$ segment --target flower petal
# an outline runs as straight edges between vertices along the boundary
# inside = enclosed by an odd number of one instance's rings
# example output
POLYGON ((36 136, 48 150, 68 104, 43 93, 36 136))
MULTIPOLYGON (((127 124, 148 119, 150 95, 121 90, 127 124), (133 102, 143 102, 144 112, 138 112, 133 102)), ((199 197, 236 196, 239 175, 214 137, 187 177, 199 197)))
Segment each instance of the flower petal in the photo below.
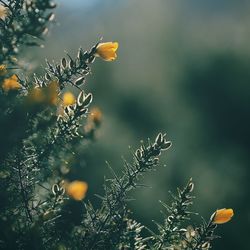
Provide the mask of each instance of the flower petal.
POLYGON ((213 223, 218 224, 222 224, 227 222, 230 221, 234 214, 233 209, 224 209, 226 208, 217 210, 213 216, 213 223))
POLYGON ((85 196, 88 188, 88 184, 87 183, 82 181, 78 181, 76 180, 66 185, 66 191, 68 195, 72 198, 76 200, 82 200, 85 196))
POLYGON ((97 46, 95 56, 98 56, 102 58, 103 60, 108 61, 112 61, 116 59, 117 58, 117 54, 115 52, 117 51, 119 44, 118 46, 118 42, 107 42, 105 43, 101 43, 97 46))

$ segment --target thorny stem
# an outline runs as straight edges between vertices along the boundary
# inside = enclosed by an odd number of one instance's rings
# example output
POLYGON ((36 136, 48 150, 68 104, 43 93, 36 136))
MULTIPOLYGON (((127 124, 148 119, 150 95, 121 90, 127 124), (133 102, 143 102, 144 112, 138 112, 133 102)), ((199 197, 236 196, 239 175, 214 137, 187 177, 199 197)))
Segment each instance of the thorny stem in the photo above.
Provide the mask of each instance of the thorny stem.
MULTIPOLYGON (((20 15, 21 10, 24 6, 24 0, 15 1, 7 1, 10 3, 8 4, 2 0, 0 0, 0 3, 7 8, 10 12, 7 21, 3 21, 1 20, 0 24, 3 29, 1 36, 6 38, 0 42, 5 45, 6 51, 2 51, 1 61, 5 61, 13 55, 17 54, 15 50, 21 45, 25 43, 25 35, 29 35, 38 38, 42 35, 43 30, 42 29, 46 23, 39 22, 39 18, 44 18, 44 14, 48 9, 54 7, 48 6, 45 8, 40 9, 40 15, 32 16, 27 15, 27 20, 30 22, 25 22, 22 20, 18 20, 18 29, 15 29, 14 22, 20 15), (37 26, 33 26, 34 18, 36 23, 38 22, 41 29, 38 33, 36 30, 37 26), (32 33, 36 32, 36 34, 32 33)), ((35 4, 38 6, 39 2, 35 0, 35 4)), ((29 13, 26 8, 26 14, 29 13)))
MULTIPOLYGON (((192 179, 190 179, 188 183, 184 189, 182 190, 178 189, 178 197, 173 196, 175 203, 174 201, 171 207, 165 207, 171 212, 170 214, 167 218, 165 224, 165 226, 162 226, 162 232, 161 237, 158 238, 159 242, 159 246, 156 246, 158 250, 162 249, 163 246, 166 241, 170 244, 169 240, 170 240, 169 236, 171 236, 171 233, 175 227, 177 228, 180 221, 184 219, 186 215, 186 210, 188 206, 192 204, 191 200, 193 197, 189 195, 192 191, 193 190, 193 186, 192 179)), ((163 206, 165 206, 164 204, 163 202, 163 206)))
MULTIPOLYGON (((139 169, 138 169, 133 173, 132 178, 125 184, 126 185, 122 187, 121 185, 119 194, 117 194, 117 196, 118 198, 120 194, 124 194, 128 191, 125 191, 131 186, 132 180, 136 179, 137 175, 141 172, 141 168, 139 169)), ((100 232, 104 227, 108 221, 110 217, 111 217, 113 212, 110 209, 109 212, 106 216, 105 219, 98 229, 94 239, 93 240, 93 244, 94 245, 90 246, 90 250, 95 246, 96 242, 96 240, 100 232)), ((120 198, 119 201, 121 201, 120 198)))
POLYGON ((199 235, 199 239, 197 240, 195 246, 191 249, 196 250, 201 250, 203 249, 202 244, 206 242, 209 242, 212 238, 212 233, 210 236, 211 238, 210 239, 206 239, 208 238, 208 234, 212 232, 213 234, 213 230, 217 227, 216 224, 215 225, 211 219, 210 220, 208 224, 207 224, 202 233, 202 234, 199 235))
POLYGON ((7 4, 2 0, 0 0, 0 4, 1 2, 5 7, 9 8, 8 4, 7 4))
MULTIPOLYGON (((147 164, 152 157, 158 157, 160 153, 156 156, 155 151, 151 150, 151 147, 147 148, 144 150, 148 150, 143 161, 139 161, 141 160, 136 158, 136 161, 134 162, 134 166, 137 167, 129 177, 129 180, 122 185, 123 184, 120 184, 120 188, 118 193, 115 194, 114 200, 118 203, 124 202, 125 201, 119 197, 125 196, 131 186, 133 186, 134 182, 137 178, 140 173, 145 172, 147 165, 147 164)), ((89 249, 93 249, 96 243, 96 240, 100 232, 104 227, 112 215, 114 211, 110 210, 109 211, 105 218, 103 222, 98 229, 89 249)), ((161 152, 161 147, 160 149, 159 145, 156 151, 161 152)), ((121 180, 125 178, 126 176, 125 174, 121 179, 121 180)))
POLYGON ((19 180, 21 191, 21 195, 23 200, 24 206, 26 213, 27 216, 31 223, 33 221, 31 213, 29 207, 28 200, 24 185, 23 186, 23 182, 21 168, 20 164, 18 164, 18 174, 19 180))
MULTIPOLYGON (((77 57, 75 60, 67 53, 67 55, 69 59, 69 65, 63 67, 59 64, 52 65, 48 60, 47 62, 47 66, 46 73, 47 75, 56 77, 60 85, 60 90, 62 90, 68 82, 79 90, 82 91, 82 89, 75 84, 73 80, 77 77, 80 76, 80 77, 84 77, 83 79, 89 74, 91 73, 91 68, 88 66, 93 63, 95 59, 95 55, 94 54, 96 50, 96 48, 99 42, 91 48, 90 51, 83 51, 82 48, 79 49, 77 57)), ((66 61, 65 57, 63 59, 66 61)))

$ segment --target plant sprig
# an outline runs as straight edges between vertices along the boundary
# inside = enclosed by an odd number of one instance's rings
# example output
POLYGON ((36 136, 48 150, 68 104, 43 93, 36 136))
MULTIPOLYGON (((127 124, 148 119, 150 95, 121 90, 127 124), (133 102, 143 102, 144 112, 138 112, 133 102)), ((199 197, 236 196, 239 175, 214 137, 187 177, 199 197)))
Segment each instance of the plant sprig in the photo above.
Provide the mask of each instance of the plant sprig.
POLYGON ((48 29, 46 24, 54 19, 54 14, 50 10, 56 7, 56 4, 50 0, 38 0, 24 1, 26 0, 14 1, 8 0, 6 1, 1 1, 1 3, 6 9, 7 14, 5 19, 0 19, 0 64, 8 61, 12 63, 15 63, 13 56, 17 55, 19 51, 21 45, 34 46, 38 46, 41 44, 37 41, 42 39, 43 35, 47 33, 48 29))

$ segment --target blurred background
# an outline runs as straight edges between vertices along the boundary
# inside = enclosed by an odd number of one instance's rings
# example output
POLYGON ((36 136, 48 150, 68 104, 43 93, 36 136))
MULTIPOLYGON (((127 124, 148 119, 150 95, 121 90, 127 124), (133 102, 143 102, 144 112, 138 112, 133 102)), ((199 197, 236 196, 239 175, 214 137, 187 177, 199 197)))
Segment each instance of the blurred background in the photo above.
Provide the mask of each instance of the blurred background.
POLYGON ((161 158, 161 165, 158 170, 146 176, 143 181, 151 188, 140 189, 132 194, 137 199, 130 203, 135 218, 147 226, 155 228, 151 220, 162 221, 159 200, 170 202, 169 190, 174 191, 177 186, 183 186, 191 176, 195 183, 195 202, 193 210, 198 212, 207 220, 216 208, 232 207, 236 212, 232 222, 219 227, 217 233, 223 237, 215 241, 213 249, 238 249, 245 250, 249 249, 248 242, 250 222, 250 191, 249 187, 250 129, 250 2, 245 0, 238 1, 232 0, 189 1, 167 0, 76 0, 66 1, 61 0, 57 9, 57 24, 51 29, 44 49, 29 50, 28 57, 39 67, 44 64, 44 58, 59 60, 66 51, 75 55, 79 46, 88 49, 103 36, 105 41, 119 41, 118 59, 110 64, 97 59, 93 67, 93 74, 88 79, 86 89, 94 94, 94 106, 98 106, 103 113, 103 121, 98 133, 98 140, 78 153, 79 157, 71 163, 78 169, 76 178, 81 178, 90 184, 87 198, 97 205, 99 201, 94 197, 94 193, 103 194, 103 178, 110 175, 105 161, 109 162, 116 172, 120 173, 123 166, 122 157, 131 160, 130 147, 135 150, 142 139, 146 141, 148 137, 153 138, 160 132, 165 132, 173 143, 172 148, 161 158))

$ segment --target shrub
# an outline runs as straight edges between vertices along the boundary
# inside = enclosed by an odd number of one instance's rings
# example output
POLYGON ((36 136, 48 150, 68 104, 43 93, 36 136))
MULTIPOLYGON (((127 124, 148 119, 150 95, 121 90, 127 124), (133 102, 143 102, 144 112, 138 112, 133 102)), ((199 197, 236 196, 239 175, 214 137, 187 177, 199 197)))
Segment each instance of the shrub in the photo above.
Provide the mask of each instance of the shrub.
POLYGON ((98 196, 101 200, 100 207, 96 208, 88 201, 84 200, 89 185, 83 180, 67 180, 66 175, 71 170, 63 166, 65 155, 82 142, 91 142, 95 136, 95 132, 101 124, 102 113, 98 108, 88 111, 93 99, 92 93, 86 93, 83 88, 96 57, 109 61, 115 60, 117 56, 118 43, 114 42, 103 43, 100 41, 87 51, 80 48, 75 58, 67 54, 58 64, 47 61, 44 75, 29 77, 17 58, 21 50, 33 46, 40 46, 40 42, 47 32, 49 23, 54 19, 53 8, 57 7, 51 0, 7 0, 0 3, 0 75, 1 89, 0 93, 1 105, 1 139, 2 145, 0 153, 1 168, 0 173, 1 202, 0 209, 0 249, 165 249, 210 249, 212 240, 218 237, 213 233, 217 226, 230 220, 233 215, 233 209, 221 209, 214 212, 210 219, 199 226, 190 225, 192 214, 189 210, 193 200, 194 183, 191 178, 183 189, 178 189, 170 205, 161 202, 166 213, 162 223, 155 222, 158 229, 154 232, 133 219, 127 205, 131 191, 141 186, 140 177, 159 166, 159 157, 169 149, 171 144, 164 133, 159 133, 154 140, 140 146, 132 155, 133 162, 124 161, 124 171, 120 176, 110 167, 112 177, 104 182, 104 196, 98 196), (72 200, 78 202, 82 208, 79 210, 81 221, 77 223, 70 218, 72 200), (77 96, 67 90, 69 86, 75 89, 77 96))

